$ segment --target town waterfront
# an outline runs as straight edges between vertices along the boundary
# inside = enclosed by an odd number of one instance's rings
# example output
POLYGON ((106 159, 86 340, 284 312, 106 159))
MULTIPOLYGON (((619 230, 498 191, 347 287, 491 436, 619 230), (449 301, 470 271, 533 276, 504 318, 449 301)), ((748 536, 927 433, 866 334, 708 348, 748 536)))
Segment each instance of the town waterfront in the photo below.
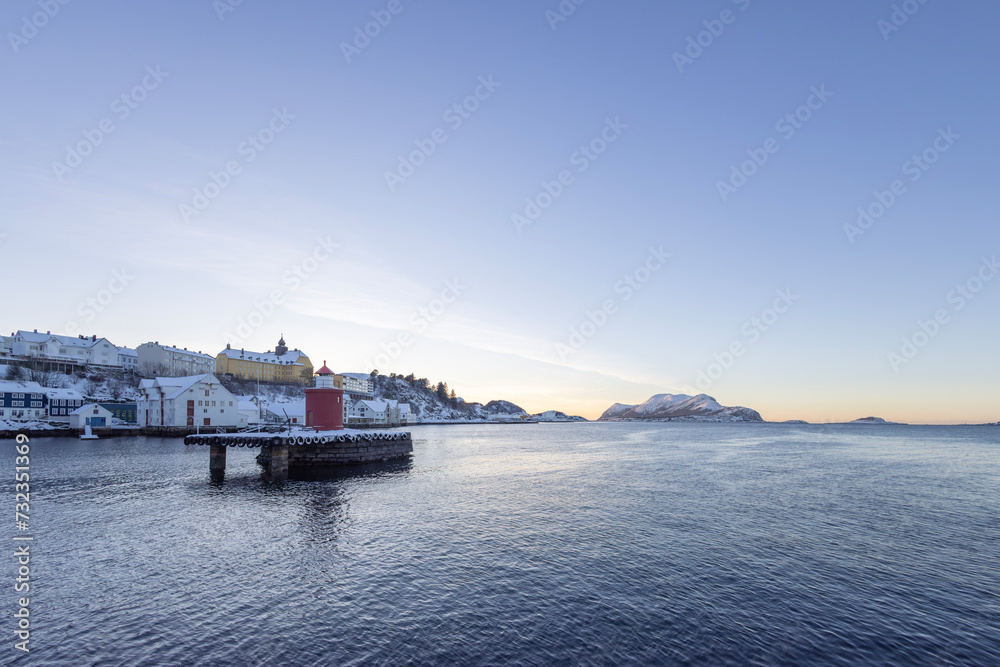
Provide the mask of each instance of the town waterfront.
MULTIPOLYGON (((89 665, 599 664, 778 665, 980 665, 1000 663, 1000 568, 996 567, 1000 501, 1000 428, 845 425, 584 423, 562 424, 427 426, 413 428, 413 460, 313 482, 262 483, 253 450, 230 450, 225 482, 210 482, 207 447, 184 446, 180 438, 31 439, 31 655, 19 655, 9 630, 4 664, 89 665)), ((7 557, 2 566, 7 583, 16 577, 16 559, 7 557)), ((1 441, 2 446, 13 474, 15 441, 1 441)))

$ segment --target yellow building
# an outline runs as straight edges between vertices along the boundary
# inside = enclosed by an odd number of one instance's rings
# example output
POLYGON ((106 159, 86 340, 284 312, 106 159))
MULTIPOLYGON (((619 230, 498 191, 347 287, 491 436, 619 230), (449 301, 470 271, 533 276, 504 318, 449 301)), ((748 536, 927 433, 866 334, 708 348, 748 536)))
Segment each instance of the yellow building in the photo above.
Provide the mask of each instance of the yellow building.
POLYGON ((232 349, 230 344, 216 356, 216 375, 230 375, 238 378, 268 382, 310 384, 313 377, 313 366, 308 357, 301 350, 288 350, 282 335, 275 350, 264 353, 232 349))

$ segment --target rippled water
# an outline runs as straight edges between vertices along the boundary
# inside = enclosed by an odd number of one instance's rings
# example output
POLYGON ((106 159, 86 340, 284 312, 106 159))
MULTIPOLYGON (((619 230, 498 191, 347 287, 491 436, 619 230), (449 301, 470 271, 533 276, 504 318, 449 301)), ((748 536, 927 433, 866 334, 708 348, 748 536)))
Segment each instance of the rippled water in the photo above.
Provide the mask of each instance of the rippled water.
MULTIPOLYGON (((32 440, 32 653, 16 658, 11 631, 0 655, 3 663, 59 665, 312 665, 391 664, 1000 665, 1000 428, 671 424, 540 424, 536 425, 415 427, 413 462, 318 482, 262 483, 251 450, 230 450, 227 480, 214 486, 208 479, 208 450, 170 439, 32 440)), ((13 557, 1 563, 7 583, 14 579, 13 557)), ((14 443, 2 441, 12 477, 14 443)), ((5 582, 7 610, 13 610, 15 595, 5 582)))

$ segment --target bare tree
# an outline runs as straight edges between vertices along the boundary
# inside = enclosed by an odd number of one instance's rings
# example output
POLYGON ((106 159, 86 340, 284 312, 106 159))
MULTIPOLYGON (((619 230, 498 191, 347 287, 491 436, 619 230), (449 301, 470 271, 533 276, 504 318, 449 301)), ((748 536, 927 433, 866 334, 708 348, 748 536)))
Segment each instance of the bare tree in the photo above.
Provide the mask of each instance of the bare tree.
POLYGON ((109 381, 108 386, 108 390, 111 397, 115 402, 119 401, 124 393, 126 385, 123 381, 116 378, 109 381))
POLYGON ((49 371, 45 371, 37 369, 30 369, 28 372, 28 380, 37 383, 43 387, 53 387, 56 379, 56 374, 49 371))
POLYGON ((93 397, 96 393, 101 384, 92 377, 85 382, 84 388, 84 392, 87 397, 93 397))
POLYGON ((144 362, 139 368, 139 373, 143 378, 170 377, 169 367, 166 364, 158 362, 144 362))

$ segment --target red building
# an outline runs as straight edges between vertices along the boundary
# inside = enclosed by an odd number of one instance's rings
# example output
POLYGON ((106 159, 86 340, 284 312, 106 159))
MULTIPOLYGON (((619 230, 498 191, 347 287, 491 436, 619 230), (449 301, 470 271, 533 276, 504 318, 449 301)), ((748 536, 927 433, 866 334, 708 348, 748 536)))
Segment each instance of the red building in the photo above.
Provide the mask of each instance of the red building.
POLYGON ((324 360, 324 365, 316 372, 316 386, 305 390, 306 396, 305 419, 307 427, 311 427, 319 431, 340 430, 344 429, 343 420, 344 409, 343 400, 343 390, 334 386, 334 374, 326 365, 324 360))

